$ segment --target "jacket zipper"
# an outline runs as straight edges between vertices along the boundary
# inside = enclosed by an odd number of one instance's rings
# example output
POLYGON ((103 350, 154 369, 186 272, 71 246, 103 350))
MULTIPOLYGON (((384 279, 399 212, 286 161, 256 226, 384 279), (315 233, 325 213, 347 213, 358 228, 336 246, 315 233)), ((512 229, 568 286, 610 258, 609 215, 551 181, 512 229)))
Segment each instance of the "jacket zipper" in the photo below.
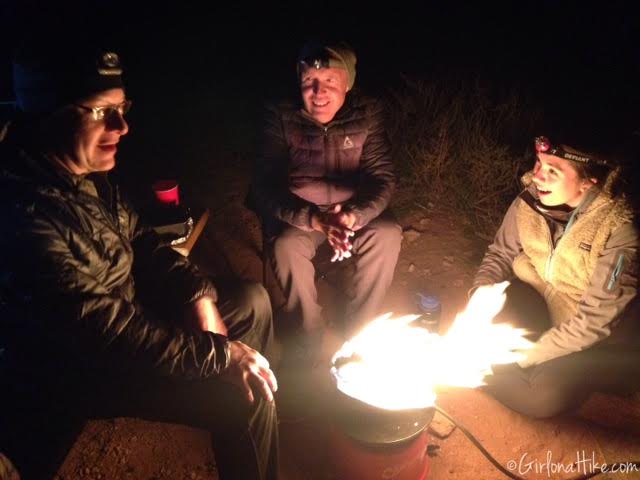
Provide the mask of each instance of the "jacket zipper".
MULTIPOLYGON (((324 134, 324 146, 325 160, 325 164, 327 171, 327 173, 331 171, 331 167, 329 159, 329 151, 328 130, 329 126, 323 126, 324 134)), ((327 192, 327 196, 329 205, 332 205, 331 190, 327 182, 327 186, 326 188, 327 192)))
POLYGON ((120 238, 124 240, 123 233, 121 230, 121 226, 117 206, 118 201, 114 198, 116 206, 115 209, 106 205, 104 201, 100 197, 95 197, 84 192, 80 192, 80 194, 86 197, 88 202, 89 201, 96 205, 105 221, 117 234, 120 238))
POLYGON ((548 238, 551 245, 551 252, 547 261, 545 271, 545 281, 550 281, 550 278, 553 267, 553 261, 557 250, 561 243, 567 235, 577 216, 578 210, 577 208, 572 214, 567 224, 561 237, 558 241, 555 247, 554 247, 552 242, 550 229, 548 229, 549 236, 548 238))
POLYGON ((548 282, 550 276, 552 259, 554 254, 555 250, 553 243, 551 231, 547 224, 547 239, 550 249, 550 253, 546 261, 544 274, 544 278, 545 282, 548 282))

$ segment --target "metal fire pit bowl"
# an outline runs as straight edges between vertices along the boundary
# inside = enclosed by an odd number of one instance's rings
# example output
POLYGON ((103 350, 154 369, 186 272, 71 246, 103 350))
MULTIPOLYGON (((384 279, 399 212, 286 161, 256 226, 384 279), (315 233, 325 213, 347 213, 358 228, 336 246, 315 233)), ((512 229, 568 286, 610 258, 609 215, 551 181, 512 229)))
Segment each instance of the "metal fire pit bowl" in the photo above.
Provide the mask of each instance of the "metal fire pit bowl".
POLYGON ((389 410, 373 406, 345 394, 337 388, 337 380, 332 373, 332 378, 334 385, 333 405, 331 411, 334 422, 348 436, 360 442, 367 444, 394 444, 407 441, 419 435, 430 423, 435 413, 435 408, 431 407, 419 409, 389 410))

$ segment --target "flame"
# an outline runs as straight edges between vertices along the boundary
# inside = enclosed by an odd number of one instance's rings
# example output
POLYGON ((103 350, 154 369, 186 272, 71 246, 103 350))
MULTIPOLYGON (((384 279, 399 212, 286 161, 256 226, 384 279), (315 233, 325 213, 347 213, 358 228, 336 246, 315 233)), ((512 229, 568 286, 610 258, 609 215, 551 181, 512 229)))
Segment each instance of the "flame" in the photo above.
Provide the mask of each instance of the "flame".
POLYGON ((338 388, 346 394, 377 407, 393 410, 417 408, 424 408, 434 405, 437 388, 446 386, 475 387, 484 384, 483 378, 491 372, 491 365, 515 362, 524 358, 523 351, 531 347, 531 343, 523 337, 528 331, 505 324, 493 324, 492 320, 501 310, 506 299, 505 290, 509 282, 481 287, 476 291, 463 311, 458 313, 449 331, 443 336, 431 333, 421 327, 411 323, 420 316, 410 315, 395 318, 389 313, 376 318, 367 325, 355 336, 344 344, 333 357, 332 373, 336 379, 338 388))

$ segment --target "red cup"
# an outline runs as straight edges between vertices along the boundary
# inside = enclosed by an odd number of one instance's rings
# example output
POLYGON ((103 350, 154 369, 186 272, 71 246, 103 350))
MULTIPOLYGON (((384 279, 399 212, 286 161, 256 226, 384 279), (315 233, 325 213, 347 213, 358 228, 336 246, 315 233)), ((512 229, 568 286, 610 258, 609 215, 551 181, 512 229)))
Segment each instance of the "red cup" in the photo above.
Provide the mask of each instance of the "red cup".
POLYGON ((154 192, 157 200, 161 203, 169 205, 179 205, 179 186, 177 182, 173 180, 160 180, 155 182, 152 186, 154 192))

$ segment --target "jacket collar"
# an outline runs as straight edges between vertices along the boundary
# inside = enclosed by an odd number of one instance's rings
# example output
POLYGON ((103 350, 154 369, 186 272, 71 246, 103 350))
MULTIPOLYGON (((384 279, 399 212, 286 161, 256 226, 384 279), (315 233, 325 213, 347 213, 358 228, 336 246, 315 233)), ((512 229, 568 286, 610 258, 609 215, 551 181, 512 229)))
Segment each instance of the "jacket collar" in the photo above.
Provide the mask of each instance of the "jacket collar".
POLYGON ((19 144, 9 135, 0 144, 0 156, 2 160, 2 175, 36 187, 44 190, 52 188, 63 191, 80 190, 90 193, 95 190, 91 185, 87 185, 90 181, 83 175, 74 175, 55 165, 45 154, 25 148, 19 144))

